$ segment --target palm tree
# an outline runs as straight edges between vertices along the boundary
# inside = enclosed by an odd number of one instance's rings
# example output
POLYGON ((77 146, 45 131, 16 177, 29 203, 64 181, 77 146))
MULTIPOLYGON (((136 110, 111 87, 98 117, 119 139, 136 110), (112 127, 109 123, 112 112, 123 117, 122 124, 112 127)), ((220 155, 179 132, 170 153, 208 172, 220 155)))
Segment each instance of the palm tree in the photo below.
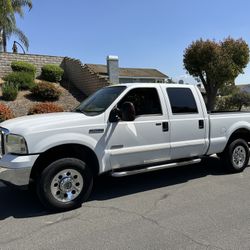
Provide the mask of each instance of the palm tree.
POLYGON ((4 41, 4 37, 6 37, 6 28, 11 26, 15 26, 15 20, 14 11, 12 7, 11 0, 0 0, 0 28, 1 40, 2 46, 7 41, 4 41))
POLYGON ((19 14, 22 18, 24 16, 23 9, 23 7, 27 7, 32 8, 32 0, 0 0, 0 35, 2 39, 1 44, 2 42, 3 51, 6 52, 7 50, 7 41, 10 37, 12 35, 16 35, 28 50, 29 44, 28 39, 25 35, 21 30, 17 28, 16 23, 15 17, 15 13, 19 14))

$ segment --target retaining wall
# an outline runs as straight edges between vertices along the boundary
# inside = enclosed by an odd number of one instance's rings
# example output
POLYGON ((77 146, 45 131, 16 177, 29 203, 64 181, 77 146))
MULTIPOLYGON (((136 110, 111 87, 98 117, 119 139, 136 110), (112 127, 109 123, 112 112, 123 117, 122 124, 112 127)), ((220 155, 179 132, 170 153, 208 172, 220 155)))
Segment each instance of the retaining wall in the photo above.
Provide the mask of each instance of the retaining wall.
POLYGON ((110 84, 108 80, 102 77, 95 73, 89 68, 81 63, 81 61, 73 58, 57 56, 42 55, 30 54, 22 54, 8 53, 0 52, 0 79, 12 71, 11 66, 11 62, 16 61, 23 61, 31 63, 35 65, 37 69, 36 77, 40 75, 42 66, 46 64, 53 64, 61 66, 64 70, 64 77, 69 83, 74 85, 87 96, 99 89, 110 84))
POLYGON ((109 81, 104 78, 101 77, 95 73, 91 71, 91 69, 81 63, 81 61, 76 59, 65 57, 62 66, 64 68, 65 72, 65 77, 72 83, 81 91, 88 96, 97 90, 101 88, 110 84, 109 81))
POLYGON ((11 62, 16 61, 23 61, 28 62, 33 64, 37 67, 37 71, 36 76, 40 75, 42 66, 46 64, 52 64, 61 65, 64 59, 64 57, 58 56, 40 55, 32 54, 23 54, 7 53, 1 52, 0 55, 0 78, 4 77, 6 75, 11 72, 12 72, 11 66, 11 62))

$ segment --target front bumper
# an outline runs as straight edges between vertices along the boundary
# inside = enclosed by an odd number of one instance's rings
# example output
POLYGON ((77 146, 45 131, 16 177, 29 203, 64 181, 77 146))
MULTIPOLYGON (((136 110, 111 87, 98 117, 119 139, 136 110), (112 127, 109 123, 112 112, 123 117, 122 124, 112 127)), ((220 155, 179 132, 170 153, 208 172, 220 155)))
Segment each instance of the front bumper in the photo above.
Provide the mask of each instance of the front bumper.
POLYGON ((9 154, 5 155, 4 155, 2 159, 0 159, 0 181, 17 186, 25 186, 29 184, 31 170, 35 162, 39 155, 31 155, 19 156, 9 154))

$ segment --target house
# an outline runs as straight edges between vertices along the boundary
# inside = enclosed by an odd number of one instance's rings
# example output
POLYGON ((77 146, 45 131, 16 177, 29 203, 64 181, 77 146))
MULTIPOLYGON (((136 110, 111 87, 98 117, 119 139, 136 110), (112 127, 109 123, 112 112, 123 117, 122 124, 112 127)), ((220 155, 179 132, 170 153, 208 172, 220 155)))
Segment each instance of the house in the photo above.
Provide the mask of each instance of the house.
POLYGON ((118 57, 116 56, 108 56, 107 59, 107 65, 97 64, 85 64, 86 68, 87 67, 93 72, 101 77, 106 79, 110 82, 115 84, 120 83, 131 83, 135 82, 136 83, 140 82, 147 83, 162 83, 167 82, 168 76, 164 74, 156 69, 146 68, 120 68, 119 65, 118 57))
POLYGON ((250 84, 240 84, 235 86, 239 87, 239 89, 243 92, 245 92, 250 93, 250 84))
POLYGON ((161 72, 155 69, 135 68, 119 68, 119 62, 117 56, 107 56, 107 65, 97 64, 82 64, 80 60, 75 59, 66 57, 62 65, 64 69, 66 78, 87 96, 90 95, 97 90, 108 85, 113 84, 137 82, 152 83, 161 83, 168 82, 169 77, 161 72))

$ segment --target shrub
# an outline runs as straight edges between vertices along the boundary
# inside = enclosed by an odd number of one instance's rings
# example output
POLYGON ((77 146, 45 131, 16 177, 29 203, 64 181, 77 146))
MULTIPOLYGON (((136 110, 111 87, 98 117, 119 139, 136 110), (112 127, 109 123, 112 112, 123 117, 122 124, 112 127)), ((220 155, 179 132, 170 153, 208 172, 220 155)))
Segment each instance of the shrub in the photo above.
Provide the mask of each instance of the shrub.
POLYGON ((36 71, 36 67, 32 64, 27 62, 19 61, 15 61, 11 63, 11 67, 13 71, 21 72, 25 72, 29 73, 35 77, 36 71))
POLYGON ((39 82, 35 87, 31 89, 32 94, 36 97, 41 99, 45 101, 50 100, 50 101, 55 100, 56 100, 60 97, 61 93, 61 92, 58 87, 57 87, 53 84, 46 82, 39 82))
POLYGON ((13 72, 2 78, 7 82, 11 82, 15 85, 18 86, 19 89, 23 90, 27 90, 33 88, 35 85, 33 76, 29 73, 25 72, 13 72))
POLYGON ((239 92, 232 95, 230 99, 231 105, 235 107, 238 111, 241 111, 242 107, 244 106, 248 107, 250 104, 250 94, 246 92, 242 91, 239 91, 239 92))
POLYGON ((63 108, 60 106, 52 103, 46 102, 44 103, 36 104, 29 110, 28 115, 38 114, 49 113, 59 112, 63 112, 63 108))
POLYGON ((42 66, 42 71, 41 78, 44 80, 51 82, 57 82, 61 81, 64 71, 62 68, 57 65, 49 64, 42 66))
POLYGON ((14 118, 14 116, 12 110, 6 105, 4 103, 0 103, 0 122, 2 122, 6 120, 14 118))
POLYGON ((246 93, 248 92, 237 91, 230 95, 219 97, 217 97, 216 102, 216 109, 222 111, 233 111, 238 110, 236 111, 241 111, 242 107, 245 106, 247 107, 250 106, 250 94, 246 93))
POLYGON ((17 98, 18 92, 18 86, 17 86, 11 82, 7 82, 2 85, 2 96, 3 100, 9 101, 13 101, 17 98))

